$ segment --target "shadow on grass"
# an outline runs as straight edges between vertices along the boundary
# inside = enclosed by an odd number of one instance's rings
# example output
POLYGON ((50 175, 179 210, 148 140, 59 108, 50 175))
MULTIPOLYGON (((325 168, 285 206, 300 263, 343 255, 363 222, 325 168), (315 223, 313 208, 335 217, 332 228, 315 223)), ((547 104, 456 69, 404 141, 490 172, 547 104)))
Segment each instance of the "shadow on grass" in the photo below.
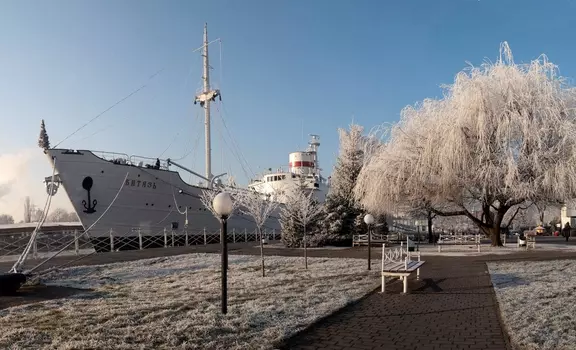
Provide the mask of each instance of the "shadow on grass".
POLYGON ((509 273, 491 273, 490 275, 493 285, 494 289, 500 289, 511 288, 519 286, 527 285, 531 284, 529 282, 513 274, 509 273))
POLYGON ((54 300, 72 297, 83 298, 98 298, 103 297, 102 293, 95 293, 91 290, 87 289, 80 289, 67 287, 39 285, 29 286, 25 285, 20 288, 17 293, 11 296, 4 296, 0 297, 0 310, 12 307, 50 300, 54 300))

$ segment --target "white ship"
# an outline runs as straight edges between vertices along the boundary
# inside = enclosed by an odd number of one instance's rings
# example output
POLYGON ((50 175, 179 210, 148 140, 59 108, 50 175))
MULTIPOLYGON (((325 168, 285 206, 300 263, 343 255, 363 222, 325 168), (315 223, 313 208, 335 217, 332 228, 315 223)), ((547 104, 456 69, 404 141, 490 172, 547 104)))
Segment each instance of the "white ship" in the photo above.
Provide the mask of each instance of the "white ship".
POLYGON ((292 152, 289 156, 289 160, 288 171, 281 168, 274 171, 271 169, 259 179, 252 180, 249 185, 250 188, 264 195, 269 196, 274 200, 285 204, 287 194, 299 187, 303 187, 315 191, 315 196, 317 200, 323 202, 327 194, 328 188, 328 184, 326 179, 322 177, 318 162, 318 148, 320 144, 318 135, 310 135, 309 148, 305 151, 292 152))
MULTIPOLYGON (((52 183, 52 176, 45 178, 48 193, 54 195, 61 184, 64 188, 85 230, 91 228, 88 232, 97 251, 110 251, 110 231, 123 242, 115 242, 115 247, 123 246, 127 249, 134 249, 134 245, 125 242, 138 242, 138 234, 148 236, 147 239, 157 237, 157 244, 149 244, 148 247, 163 246, 164 230, 178 231, 186 230, 192 234, 203 231, 214 232, 219 229, 219 223, 200 201, 201 192, 208 188, 224 186, 219 179, 223 174, 214 177, 211 171, 210 103, 220 96, 220 91, 210 88, 207 27, 204 26, 203 61, 203 89, 195 98, 195 104, 199 103, 205 114, 205 128, 206 168, 203 176, 168 159, 147 158, 119 153, 63 149, 46 149, 45 151, 57 173, 52 183), (187 184, 177 171, 171 169, 173 165, 202 179, 201 185, 187 184)), ((289 170, 265 174, 258 180, 252 180, 248 187, 282 203, 288 191, 299 185, 305 186, 316 193, 319 200, 324 200, 327 190, 327 181, 321 176, 317 156, 319 137, 313 134, 307 151, 290 153, 289 170)), ((250 217, 237 213, 228 220, 228 228, 254 230, 255 226, 250 217)), ((274 213, 265 224, 265 228, 279 230, 278 213, 274 213)))

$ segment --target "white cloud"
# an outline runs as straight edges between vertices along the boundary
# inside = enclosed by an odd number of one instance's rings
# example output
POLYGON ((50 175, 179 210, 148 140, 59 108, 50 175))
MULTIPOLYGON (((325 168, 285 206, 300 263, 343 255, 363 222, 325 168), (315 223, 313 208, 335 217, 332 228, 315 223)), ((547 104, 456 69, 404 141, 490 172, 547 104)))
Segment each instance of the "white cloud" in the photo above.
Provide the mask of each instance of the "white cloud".
MULTIPOLYGON (((30 196, 33 203, 38 206, 43 207, 47 196, 43 182, 44 177, 50 176, 53 171, 46 157, 40 148, 26 148, 13 153, 0 153, 0 214, 8 214, 13 216, 16 221, 22 220, 23 214, 23 204, 25 196, 30 196)), ((71 211, 71 205, 62 188, 54 198, 53 197, 51 208, 61 207, 71 211)))

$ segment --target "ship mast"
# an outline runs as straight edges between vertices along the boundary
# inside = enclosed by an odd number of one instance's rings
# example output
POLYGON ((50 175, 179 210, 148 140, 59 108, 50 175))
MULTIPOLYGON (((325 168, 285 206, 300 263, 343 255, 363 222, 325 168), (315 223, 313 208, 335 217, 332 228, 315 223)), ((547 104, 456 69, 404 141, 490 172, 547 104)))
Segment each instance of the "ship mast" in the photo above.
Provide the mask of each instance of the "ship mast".
POLYGON ((220 91, 217 89, 211 91, 209 73, 210 68, 209 63, 208 46, 209 44, 207 30, 207 25, 205 23, 203 35, 203 48, 202 52, 203 60, 203 74, 202 78, 203 82, 203 91, 195 97, 195 105, 198 101, 203 108, 205 116, 205 177, 208 181, 207 187, 211 187, 211 181, 213 177, 211 169, 211 137, 210 120, 211 122, 210 113, 210 102, 215 100, 216 97, 220 97, 220 91))

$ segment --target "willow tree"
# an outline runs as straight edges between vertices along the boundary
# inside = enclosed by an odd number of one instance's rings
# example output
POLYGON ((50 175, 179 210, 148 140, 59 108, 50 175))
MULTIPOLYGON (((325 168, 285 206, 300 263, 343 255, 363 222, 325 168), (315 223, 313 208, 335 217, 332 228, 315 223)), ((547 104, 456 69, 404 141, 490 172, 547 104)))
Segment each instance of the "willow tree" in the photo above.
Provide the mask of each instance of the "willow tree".
POLYGON ((495 63, 488 63, 459 72, 453 84, 445 86, 443 99, 427 99, 416 105, 403 108, 399 122, 391 127, 389 138, 379 151, 361 171, 354 193, 368 210, 380 210, 405 205, 411 207, 423 206, 442 216, 462 215, 467 217, 482 231, 491 237, 492 245, 500 245, 500 228, 508 224, 503 220, 512 220, 516 211, 526 202, 564 201, 576 196, 576 90, 557 74, 557 67, 542 56, 527 64, 515 64, 508 43, 502 43, 499 58, 495 63))

